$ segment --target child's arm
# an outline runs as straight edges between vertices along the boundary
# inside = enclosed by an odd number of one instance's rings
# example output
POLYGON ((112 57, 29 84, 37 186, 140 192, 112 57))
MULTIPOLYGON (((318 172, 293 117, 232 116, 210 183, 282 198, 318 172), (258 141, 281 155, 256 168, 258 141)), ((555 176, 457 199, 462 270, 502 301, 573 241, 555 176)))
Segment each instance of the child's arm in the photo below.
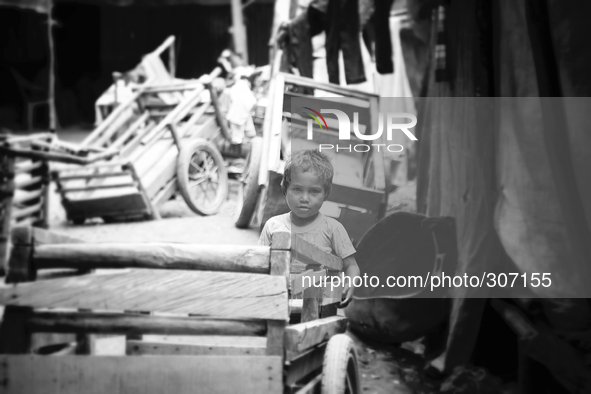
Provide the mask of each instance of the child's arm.
MULTIPOLYGON (((356 277, 360 277, 360 270, 353 254, 343 259, 344 267, 344 274, 350 278, 351 284, 353 284, 356 277)), ((352 285, 346 289, 344 294, 345 298, 338 306, 338 308, 343 308, 347 306, 351 302, 354 292, 355 286, 352 285)))

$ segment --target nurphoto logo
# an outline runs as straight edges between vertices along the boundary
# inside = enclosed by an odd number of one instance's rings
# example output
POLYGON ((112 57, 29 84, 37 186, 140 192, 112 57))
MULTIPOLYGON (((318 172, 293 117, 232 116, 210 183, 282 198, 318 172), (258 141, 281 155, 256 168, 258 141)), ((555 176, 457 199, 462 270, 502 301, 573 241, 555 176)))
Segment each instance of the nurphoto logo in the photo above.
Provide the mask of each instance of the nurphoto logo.
MULTIPOLYGON (((402 131, 406 137, 413 141, 417 141, 416 136, 409 130, 417 125, 417 118, 414 114, 406 113, 387 113, 384 117, 380 112, 378 115, 378 130, 373 134, 364 134, 360 131, 359 122, 359 112, 353 112, 353 122, 351 122, 349 116, 343 111, 335 109, 321 109, 320 112, 308 107, 303 107, 306 111, 302 112, 303 114, 311 117, 307 123, 307 140, 313 140, 313 133, 314 120, 318 124, 321 130, 330 131, 326 120, 321 114, 332 114, 336 116, 338 121, 338 134, 341 141, 351 140, 351 124, 353 127, 353 131, 357 139, 364 141, 375 141, 381 139, 385 129, 386 141, 393 141, 393 133, 398 130, 402 131), (401 119, 410 119, 410 122, 400 123, 401 119)), ((360 152, 368 152, 373 147, 377 148, 378 152, 382 149, 395 153, 404 151, 404 147, 399 144, 371 143, 373 144, 352 144, 346 145, 336 144, 319 144, 319 150, 335 150, 337 152, 342 150, 360 152)))

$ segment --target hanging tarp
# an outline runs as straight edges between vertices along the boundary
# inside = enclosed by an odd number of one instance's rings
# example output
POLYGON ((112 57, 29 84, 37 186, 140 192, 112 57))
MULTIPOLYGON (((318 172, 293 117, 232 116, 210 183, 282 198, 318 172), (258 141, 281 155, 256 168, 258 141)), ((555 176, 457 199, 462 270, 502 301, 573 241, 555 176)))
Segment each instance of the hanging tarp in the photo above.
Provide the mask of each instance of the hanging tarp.
MULTIPOLYGON (((434 14, 431 41, 431 58, 427 92, 421 103, 418 116, 420 129, 419 176, 417 201, 420 210, 430 216, 450 216, 456 219, 458 247, 458 275, 497 271, 508 261, 513 272, 552 273, 552 287, 528 286, 532 295, 546 298, 562 298, 548 316, 553 328, 559 331, 588 329, 591 324, 591 314, 586 300, 563 301, 567 297, 584 297, 591 277, 586 245, 579 238, 591 221, 591 179, 587 174, 591 159, 586 150, 591 146, 589 100, 575 97, 551 102, 537 96, 590 96, 587 74, 591 61, 583 43, 590 31, 584 17, 591 10, 575 8, 574 1, 548 1, 552 42, 554 48, 561 92, 553 95, 541 89, 540 75, 547 72, 548 58, 539 62, 539 49, 532 44, 532 26, 539 26, 540 22, 527 13, 527 0, 504 0, 494 4, 500 18, 492 19, 492 10, 485 1, 457 0, 444 7, 444 24, 437 25, 441 12, 434 14), (494 31, 498 51, 485 47, 494 31), (563 146, 550 145, 551 137, 557 135, 563 146), (469 98, 475 96, 505 96, 499 99, 469 98), (491 30, 487 20, 498 24, 491 30), (551 116, 560 116, 561 123, 551 116), (498 72, 493 76, 495 62, 498 72)), ((492 293, 480 288, 455 288, 451 315, 447 351, 431 364, 450 372, 456 365, 468 363, 476 337, 485 297, 492 293)))

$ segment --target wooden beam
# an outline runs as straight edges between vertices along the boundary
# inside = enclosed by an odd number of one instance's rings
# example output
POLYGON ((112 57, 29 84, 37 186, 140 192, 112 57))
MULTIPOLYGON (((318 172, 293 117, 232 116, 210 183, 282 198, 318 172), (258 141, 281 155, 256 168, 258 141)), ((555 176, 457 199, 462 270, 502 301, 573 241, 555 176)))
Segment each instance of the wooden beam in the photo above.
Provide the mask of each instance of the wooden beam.
POLYGON ((0 361, 4 394, 44 393, 77 394, 81 393, 96 394, 102 393, 119 394, 159 394, 163 393, 190 394, 201 392, 210 394, 241 393, 281 393, 283 389, 283 363, 281 357, 265 356, 197 356, 185 357, 171 356, 125 357, 110 356, 98 357, 70 356, 55 357, 33 356, 1 356, 0 361))
POLYGON ((256 273, 269 273, 270 265, 270 255, 269 248, 260 246, 234 245, 221 247, 217 245, 184 244, 162 243, 105 243, 103 244, 66 244, 44 245, 37 246, 33 253, 34 267, 41 268, 150 268, 196 270, 222 271, 256 273))
POLYGON ((208 319, 193 317, 176 317, 126 313, 121 314, 111 313, 75 312, 33 312, 27 315, 27 327, 33 332, 82 333, 121 334, 130 335, 143 334, 180 335, 219 335, 256 336, 265 335, 268 326, 265 321, 254 321, 208 319))
POLYGON ((297 355, 321 343, 328 341, 333 335, 345 332, 347 327, 347 318, 340 316, 334 316, 313 321, 292 325, 286 328, 285 335, 285 346, 288 359, 292 359, 297 355))
POLYGON ((210 344, 194 344, 186 343, 160 342, 141 340, 128 340, 126 354, 129 355, 184 355, 188 356, 205 355, 213 356, 220 355, 228 356, 232 355, 237 356, 262 356, 266 354, 266 346, 260 346, 253 347, 243 346, 237 346, 210 344))
POLYGON ((143 269, 111 274, 89 275, 66 278, 50 279, 39 282, 22 284, 9 288, 0 288, 0 304, 8 305, 29 306, 36 308, 68 308, 113 311, 133 310, 179 314, 192 314, 205 317, 235 319, 255 319, 286 320, 289 319, 287 305, 287 286, 283 277, 247 273, 171 271, 143 269))

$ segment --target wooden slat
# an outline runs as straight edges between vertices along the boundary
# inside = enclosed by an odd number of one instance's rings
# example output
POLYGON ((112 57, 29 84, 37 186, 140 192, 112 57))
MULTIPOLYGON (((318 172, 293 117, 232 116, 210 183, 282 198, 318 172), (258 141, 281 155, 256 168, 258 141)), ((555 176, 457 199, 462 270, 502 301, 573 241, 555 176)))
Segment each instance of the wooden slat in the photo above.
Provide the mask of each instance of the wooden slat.
POLYGON ((285 342, 286 352, 288 359, 292 358, 306 350, 326 341, 334 335, 345 332, 347 325, 347 318, 339 316, 334 316, 304 323, 292 325, 287 327, 285 333, 285 342))
POLYGON ((143 128, 146 122, 149 117, 149 113, 145 111, 142 115, 120 135, 110 144, 110 149, 118 149, 133 135, 138 131, 138 129, 143 128))
POLYGON ((130 176, 130 173, 126 171, 119 172, 101 173, 88 174, 84 174, 68 176, 61 176, 59 181, 65 181, 85 179, 108 178, 126 176, 130 176))
POLYGON ((273 234, 271 242, 271 248, 278 250, 291 250, 292 263, 296 262, 300 264, 311 265, 317 266, 322 265, 333 270, 339 271, 342 270, 343 264, 341 259, 323 251, 314 245, 304 240, 299 236, 286 232, 278 232, 273 234))
POLYGON ((238 245, 229 245, 221 247, 217 245, 187 244, 157 243, 106 243, 102 244, 71 244, 41 245, 34 248, 33 259, 36 268, 154 268, 222 271, 256 273, 269 273, 270 259, 269 248, 260 246, 238 245))
POLYGON ((22 179, 24 178, 19 179, 17 178, 15 182, 15 188, 18 189, 22 189, 26 187, 41 183, 43 177, 39 176, 33 176, 22 179))
MULTIPOLYGON (((97 182, 93 182, 93 185, 90 185, 82 187, 68 188, 62 187, 60 190, 61 193, 86 192, 96 190, 113 189, 120 188, 137 187, 136 182, 130 182, 117 184, 97 185, 97 182)), ((94 176, 93 179, 97 179, 94 176)))
POLYGON ((198 81, 189 81, 187 82, 177 83, 173 83, 161 84, 149 86, 145 89, 145 93, 153 93, 174 92, 179 92, 187 90, 192 90, 203 87, 202 83, 198 81))
POLYGON ((341 259, 323 251, 314 245, 304 240, 296 235, 291 238, 291 251, 292 261, 297 261, 297 262, 309 265, 321 265, 334 270, 340 271, 343 267, 343 263, 341 259))
POLYGON ((292 388, 298 382, 302 383, 303 378, 307 378, 314 372, 321 373, 323 364, 324 354, 326 350, 326 343, 303 353, 292 359, 288 358, 289 363, 286 369, 286 377, 285 382, 286 386, 292 388))
POLYGON ((238 320, 208 319, 193 317, 181 317, 155 316, 140 314, 125 313, 121 314, 111 313, 73 312, 55 312, 32 312, 27 315, 27 327, 33 332, 79 333, 124 334, 134 335, 139 334, 184 335, 215 335, 256 336, 265 335, 267 328, 266 322, 257 320, 250 321, 238 320))
POLYGON ((20 209, 16 208, 13 209, 12 214, 12 218, 17 220, 25 217, 30 216, 36 213, 39 213, 43 206, 43 202, 37 204, 20 209))
POLYGON ((320 373, 315 377, 307 383, 300 389, 295 393, 298 394, 306 394, 315 393, 319 391, 319 387, 321 383, 322 379, 322 374, 320 373))
POLYGON ((8 305, 31 306, 37 308, 49 308, 54 307, 116 311, 130 310, 200 315, 206 317, 237 319, 263 319, 288 320, 287 287, 284 278, 266 275, 238 273, 214 272, 205 271, 201 272, 151 270, 145 269, 113 274, 89 275, 77 277, 52 279, 34 283, 27 283, 8 288, 0 289, 0 304, 8 305))
POLYGON ((379 96, 374 93, 371 93, 363 91, 340 86, 333 84, 320 82, 313 79, 286 73, 280 73, 285 79, 285 83, 291 83, 302 86, 342 95, 346 97, 353 97, 367 100, 371 98, 378 98, 379 96))
POLYGON ((13 201, 14 206, 15 205, 19 205, 24 203, 28 201, 34 200, 40 198, 44 193, 43 187, 39 189, 30 192, 22 190, 15 190, 13 201))
POLYGON ((50 244, 67 243, 80 243, 85 242, 77 238, 51 231, 36 227, 32 228, 33 234, 33 243, 36 245, 50 244))
POLYGON ((312 287, 311 283, 317 283, 317 281, 322 280, 323 277, 326 276, 326 270, 315 271, 313 270, 306 270, 300 274, 296 274, 292 275, 290 283, 290 288, 292 296, 300 294, 305 290, 312 287), (304 277, 308 278, 310 279, 304 279, 304 277))
POLYGON ((28 161, 17 163, 15 167, 15 172, 16 174, 29 173, 34 170, 39 168, 43 165, 43 161, 34 161, 28 160, 28 161))
MULTIPOLYGON (((181 341, 169 340, 165 341, 143 340, 128 340, 126 354, 129 355, 228 355, 243 356, 262 355, 266 355, 266 347, 264 342, 262 343, 257 342, 254 346, 247 346, 242 343, 245 341, 236 341, 241 337, 232 337, 236 343, 232 344, 207 343, 207 341, 198 341, 196 344, 189 341, 181 341)), ((197 337, 197 339, 203 338, 207 339, 209 337, 197 337)), ((251 338, 254 339, 263 339, 261 338, 251 338)))
POLYGON ((114 357, 110 356, 98 357, 72 356, 54 357, 32 356, 1 356, 0 361, 0 379, 3 383, 3 394, 37 394, 44 393, 81 394, 160 394, 164 393, 185 394, 193 394, 199 392, 211 394, 239 393, 281 393, 283 364, 281 357, 265 356, 193 356, 189 357, 167 356, 135 357, 114 357))

